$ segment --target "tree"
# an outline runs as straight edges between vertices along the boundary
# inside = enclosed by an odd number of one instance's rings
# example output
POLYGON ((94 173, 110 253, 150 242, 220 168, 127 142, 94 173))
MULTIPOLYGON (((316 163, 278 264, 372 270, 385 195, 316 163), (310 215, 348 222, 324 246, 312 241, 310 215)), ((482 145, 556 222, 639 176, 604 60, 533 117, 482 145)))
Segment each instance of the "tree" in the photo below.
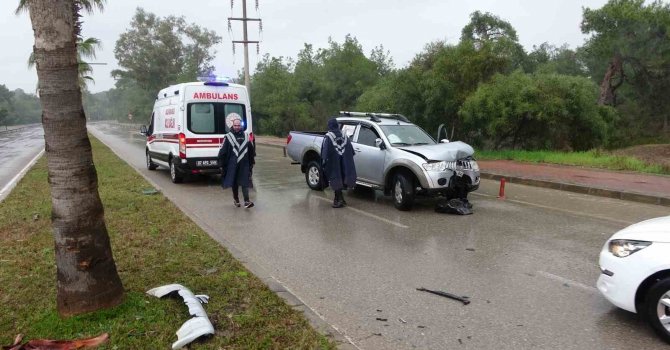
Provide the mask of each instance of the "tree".
POLYGON ((130 80, 150 95, 171 84, 182 82, 194 81, 197 77, 209 74, 213 69, 211 62, 213 58, 212 47, 221 42, 221 37, 214 32, 200 27, 194 24, 187 24, 184 17, 169 16, 161 18, 138 7, 127 32, 122 33, 115 46, 114 52, 121 69, 112 71, 112 75, 121 80, 130 80))
POLYGON ((86 120, 82 105, 81 89, 78 80, 76 40, 80 29, 78 13, 80 8, 79 1, 69 0, 30 0, 27 4, 35 36, 34 52, 43 114, 42 118, 44 129, 49 182, 52 196, 52 221, 54 233, 57 274, 57 305, 59 314, 67 316, 119 305, 123 298, 123 287, 117 272, 105 223, 103 207, 98 192, 97 176, 86 128, 86 120))
POLYGON ((265 55, 262 61, 258 63, 255 74, 253 75, 251 87, 251 97, 254 103, 256 115, 263 115, 260 125, 263 132, 282 136, 289 130, 305 130, 315 127, 314 119, 310 118, 309 110, 311 106, 305 101, 300 99, 298 92, 299 88, 295 81, 295 77, 291 72, 293 64, 290 60, 286 63, 282 57, 276 58, 265 55))
POLYGON ((8 116, 10 112, 13 108, 13 98, 14 94, 7 89, 5 85, 0 85, 0 124, 7 126, 8 120, 8 116))
POLYGON ((477 50, 490 50, 496 53, 496 56, 510 62, 514 68, 520 65, 524 57, 524 52, 522 47, 518 42, 518 37, 516 31, 510 23, 496 16, 489 13, 483 13, 476 11, 470 15, 470 22, 462 29, 461 38, 461 43, 469 43, 477 50))
POLYGON ((459 113, 464 121, 464 126, 472 142, 486 147, 503 148, 585 150, 605 144, 613 116, 611 110, 596 104, 597 87, 588 78, 551 74, 542 74, 530 75, 517 71, 510 75, 496 75, 491 82, 480 86, 465 102, 459 113))
POLYGON ((534 46, 532 51, 527 56, 524 65, 524 70, 528 73, 534 73, 553 74, 551 73, 566 75, 583 76, 587 77, 588 73, 587 68, 576 51, 572 50, 565 44, 560 47, 556 47, 545 42, 539 46, 534 46))
POLYGON ((8 129, 6 121, 8 113, 7 109, 3 108, 5 107, 0 107, 0 125, 4 125, 6 130, 8 129))
MULTIPOLYGON (((84 59, 96 59, 96 50, 102 46, 100 40, 95 38, 90 38, 84 39, 80 37, 77 37, 77 55, 78 65, 79 83, 82 89, 87 89, 88 82, 94 82, 94 79, 90 75, 93 71, 92 67, 89 63, 84 61, 84 59)), ((31 53, 28 60, 28 67, 33 68, 35 64, 35 60, 34 53, 31 53)))
POLYGON ((667 116, 670 112, 670 103, 665 102, 670 91, 670 5, 660 1, 653 1, 646 4, 644 0, 611 0, 600 9, 584 9, 581 27, 582 33, 592 35, 582 49, 583 56, 592 74, 600 83, 600 93, 598 101, 601 105, 619 106, 626 104, 631 105, 625 108, 638 118, 638 129, 659 130, 663 124, 669 132, 667 116), (650 122, 658 126, 649 128, 650 122))

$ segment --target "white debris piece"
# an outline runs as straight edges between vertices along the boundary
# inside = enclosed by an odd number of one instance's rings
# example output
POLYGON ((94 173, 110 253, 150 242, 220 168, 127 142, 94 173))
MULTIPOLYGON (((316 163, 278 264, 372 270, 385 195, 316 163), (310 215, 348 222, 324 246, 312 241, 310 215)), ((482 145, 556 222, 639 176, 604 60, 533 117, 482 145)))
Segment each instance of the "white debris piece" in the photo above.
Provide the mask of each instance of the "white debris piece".
POLYGON ((209 296, 205 295, 195 295, 187 288, 179 284, 170 284, 151 289, 146 293, 160 298, 177 293, 183 298, 185 304, 188 306, 189 314, 195 316, 184 323, 176 332, 178 340, 172 344, 172 350, 179 349, 200 337, 206 335, 214 335, 214 328, 207 316, 205 311, 201 304, 208 303, 209 296))

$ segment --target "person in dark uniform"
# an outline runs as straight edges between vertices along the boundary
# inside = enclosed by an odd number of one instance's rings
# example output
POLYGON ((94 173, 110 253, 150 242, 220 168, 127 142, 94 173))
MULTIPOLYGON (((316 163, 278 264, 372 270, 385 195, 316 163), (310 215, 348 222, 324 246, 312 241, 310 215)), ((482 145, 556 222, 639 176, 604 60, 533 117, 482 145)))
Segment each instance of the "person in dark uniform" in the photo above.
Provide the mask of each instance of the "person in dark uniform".
POLYGON ((232 187, 234 206, 239 208, 241 205, 239 199, 239 188, 241 185, 244 201, 244 208, 252 208, 255 204, 249 200, 249 188, 252 184, 251 179, 252 170, 255 163, 255 149, 253 143, 250 139, 249 134, 242 130, 241 119, 234 119, 231 127, 231 131, 225 135, 223 143, 218 155, 219 163, 222 168, 222 186, 224 189, 232 187))
POLYGON ((355 185, 357 175, 353 158, 354 154, 353 146, 348 138, 342 134, 336 119, 333 118, 328 121, 328 131, 325 136, 322 144, 321 151, 322 167, 325 179, 335 193, 333 208, 343 208, 346 204, 341 190, 351 188, 355 185))

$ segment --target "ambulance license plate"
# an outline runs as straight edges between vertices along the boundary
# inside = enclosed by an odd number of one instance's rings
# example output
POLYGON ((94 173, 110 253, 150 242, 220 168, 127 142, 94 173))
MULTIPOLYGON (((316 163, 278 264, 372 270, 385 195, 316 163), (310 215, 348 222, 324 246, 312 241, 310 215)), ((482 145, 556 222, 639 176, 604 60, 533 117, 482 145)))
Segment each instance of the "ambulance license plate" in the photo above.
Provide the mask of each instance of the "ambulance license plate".
POLYGON ((218 165, 218 161, 216 160, 199 160, 201 161, 196 161, 196 166, 200 167, 201 166, 216 166, 218 165))

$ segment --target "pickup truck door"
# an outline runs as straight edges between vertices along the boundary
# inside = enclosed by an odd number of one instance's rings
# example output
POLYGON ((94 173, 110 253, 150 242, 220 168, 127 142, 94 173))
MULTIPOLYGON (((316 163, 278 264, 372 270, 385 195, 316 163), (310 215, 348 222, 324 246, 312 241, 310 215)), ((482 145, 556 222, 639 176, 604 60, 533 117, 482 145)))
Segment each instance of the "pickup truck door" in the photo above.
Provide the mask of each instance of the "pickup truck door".
POLYGON ((375 145, 375 140, 380 137, 376 130, 369 125, 361 123, 360 127, 353 145, 356 154, 354 160, 358 179, 376 185, 383 185, 383 170, 386 151, 381 149, 375 145))

